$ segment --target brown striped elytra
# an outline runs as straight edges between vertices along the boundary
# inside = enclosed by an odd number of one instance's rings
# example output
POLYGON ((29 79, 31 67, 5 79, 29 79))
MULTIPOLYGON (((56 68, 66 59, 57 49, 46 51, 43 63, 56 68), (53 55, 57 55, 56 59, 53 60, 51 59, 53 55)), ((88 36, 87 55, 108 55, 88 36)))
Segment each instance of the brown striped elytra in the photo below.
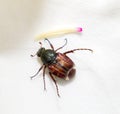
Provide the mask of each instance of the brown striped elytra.
POLYGON ((74 64, 72 60, 67 56, 66 55, 61 53, 57 53, 56 60, 54 61, 57 61, 53 64, 48 65, 48 68, 51 73, 56 76, 63 79, 68 80, 72 77, 73 77, 75 73, 74 64), (73 73, 71 73, 72 70, 73 73))

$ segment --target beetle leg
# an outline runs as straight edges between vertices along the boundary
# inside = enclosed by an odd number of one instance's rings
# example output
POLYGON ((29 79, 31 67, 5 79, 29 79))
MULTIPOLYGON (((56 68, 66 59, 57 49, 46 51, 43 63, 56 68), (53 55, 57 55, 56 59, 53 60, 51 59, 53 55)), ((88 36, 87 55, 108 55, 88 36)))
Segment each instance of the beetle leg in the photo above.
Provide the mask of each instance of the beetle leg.
POLYGON ((67 43, 67 39, 65 39, 65 44, 54 51, 56 52, 64 47, 67 43))
POLYGON ((50 41, 46 38, 44 39, 47 40, 50 45, 50 46, 52 49, 53 51, 54 49, 54 48, 50 41))
POLYGON ((92 49, 84 48, 77 48, 79 49, 75 49, 62 53, 64 54, 73 53, 74 51, 81 50, 87 50, 93 52, 93 50, 92 49))
POLYGON ((45 72, 46 66, 45 64, 43 71, 43 78, 44 86, 44 90, 46 90, 46 86, 45 79, 45 72))
POLYGON ((38 75, 38 74, 42 69, 44 65, 42 65, 39 69, 36 74, 30 77, 32 79, 38 75))
POLYGON ((60 97, 59 91, 56 80, 54 78, 51 73, 50 71, 49 73, 50 77, 51 77, 55 84, 56 85, 57 95, 60 97))

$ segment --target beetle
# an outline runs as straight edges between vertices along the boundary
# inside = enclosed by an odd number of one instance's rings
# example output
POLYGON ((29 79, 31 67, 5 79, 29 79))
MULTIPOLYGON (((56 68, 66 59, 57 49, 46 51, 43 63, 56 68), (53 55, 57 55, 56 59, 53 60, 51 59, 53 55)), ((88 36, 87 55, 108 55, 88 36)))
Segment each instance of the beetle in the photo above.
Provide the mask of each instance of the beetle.
POLYGON ((39 42, 41 46, 40 47, 39 49, 35 55, 31 55, 33 58, 36 54, 37 55, 37 57, 41 58, 41 60, 43 64, 39 69, 37 73, 30 78, 33 79, 43 68, 43 78, 44 86, 44 90, 46 90, 45 77, 45 72, 46 68, 48 68, 49 74, 51 78, 55 84, 57 92, 57 94, 60 98, 60 96, 57 83, 55 77, 58 77, 62 79, 68 80, 74 76, 76 71, 76 69, 74 67, 74 63, 67 55, 67 54, 72 53, 75 51, 80 50, 87 50, 93 52, 93 50, 92 49, 84 48, 80 48, 67 51, 63 53, 58 52, 58 50, 62 49, 67 43, 67 39, 65 39, 65 44, 57 49, 55 50, 53 46, 50 41, 46 38, 45 37, 46 42, 47 40, 49 44, 51 48, 52 49, 47 49, 43 47, 42 48, 42 44, 43 43, 39 42))

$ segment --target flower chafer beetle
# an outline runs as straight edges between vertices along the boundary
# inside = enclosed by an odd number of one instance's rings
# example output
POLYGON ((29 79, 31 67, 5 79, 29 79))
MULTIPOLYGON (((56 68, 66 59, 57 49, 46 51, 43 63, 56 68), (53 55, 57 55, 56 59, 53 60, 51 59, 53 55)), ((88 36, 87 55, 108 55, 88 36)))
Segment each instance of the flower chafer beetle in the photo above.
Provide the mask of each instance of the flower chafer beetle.
MULTIPOLYGON (((67 39, 64 40, 66 41, 64 45, 55 50, 53 46, 49 40, 48 39, 44 39, 47 40, 50 45, 51 49, 44 49, 46 48, 42 47, 42 43, 40 41, 41 46, 40 48, 35 55, 36 55, 37 55, 37 57, 41 58, 41 60, 43 64, 35 75, 32 76, 31 79, 34 78, 43 68, 43 76, 44 86, 44 90, 46 90, 45 77, 45 71, 47 67, 49 71, 49 74, 51 78, 55 84, 56 86, 57 94, 60 98, 60 96, 57 83, 55 77, 58 77, 63 79, 68 80, 74 76, 76 71, 74 67, 74 63, 67 55, 67 54, 72 53, 75 51, 80 50, 87 50, 93 52, 93 50, 92 49, 84 48, 72 49, 74 50, 67 51, 63 53, 58 52, 58 50, 62 49, 67 43, 67 39)), ((30 55, 33 57, 34 55, 30 55)))

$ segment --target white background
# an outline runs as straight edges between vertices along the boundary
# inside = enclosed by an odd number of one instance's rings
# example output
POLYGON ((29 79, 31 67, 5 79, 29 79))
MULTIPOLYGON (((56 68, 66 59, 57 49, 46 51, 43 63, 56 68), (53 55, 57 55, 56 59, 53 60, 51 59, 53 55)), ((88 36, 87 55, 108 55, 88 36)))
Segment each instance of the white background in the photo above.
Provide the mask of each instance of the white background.
MULTIPOLYGON (((68 114, 120 114, 120 1, 118 0, 0 0, 0 114, 68 114), (63 81, 59 81, 58 84, 61 98, 57 98, 56 91, 54 84, 46 73, 46 81, 47 91, 44 91, 43 88, 42 71, 34 80, 30 80, 30 76, 34 74, 39 68, 41 64, 38 62, 37 58, 31 58, 29 54, 35 54, 39 47, 39 43, 34 41, 34 38, 37 34, 51 30, 54 30, 62 28, 69 28, 76 27, 80 25, 83 29, 83 34, 71 34, 56 38, 50 39, 50 40, 56 48, 60 46, 64 43, 64 39, 67 38, 68 42, 67 46, 60 50, 62 52, 76 48, 80 47, 84 47, 93 49, 95 53, 91 54, 90 52, 82 51, 75 52, 74 54, 68 54, 75 63, 77 72, 75 78, 72 80, 67 82, 63 81)), ((44 46, 48 48, 50 47, 46 42, 42 41, 44 46)))

